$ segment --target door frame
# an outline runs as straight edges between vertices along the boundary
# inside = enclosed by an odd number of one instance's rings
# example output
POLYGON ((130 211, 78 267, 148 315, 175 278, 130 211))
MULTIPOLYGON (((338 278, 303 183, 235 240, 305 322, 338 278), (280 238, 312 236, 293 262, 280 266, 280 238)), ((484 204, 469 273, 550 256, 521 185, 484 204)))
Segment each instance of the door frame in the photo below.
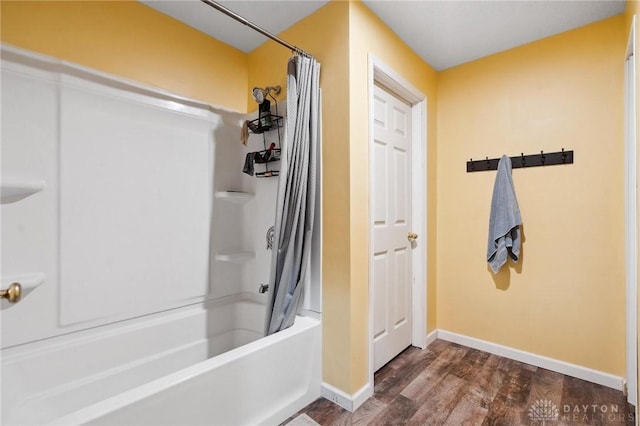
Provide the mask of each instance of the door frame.
POLYGON ((636 99, 637 95, 636 68, 636 26, 637 19, 635 14, 632 19, 624 64, 625 72, 625 211, 626 257, 626 367, 627 399, 633 406, 637 404, 638 371, 637 324, 637 283, 638 273, 637 258, 638 242, 637 219, 637 195, 638 191, 637 182, 637 110, 636 99))
MULTIPOLYGON (((411 160, 411 193, 412 199, 411 214, 412 230, 419 235, 417 246, 412 249, 412 268, 413 272, 411 289, 412 293, 412 345, 424 349, 427 344, 426 320, 427 316, 426 268, 427 254, 427 210, 426 206, 427 194, 427 152, 426 148, 427 134, 427 97, 385 63, 373 54, 369 54, 368 79, 368 122, 369 138, 368 142, 369 154, 369 183, 368 194, 371 194, 374 170, 373 165, 374 124, 373 116, 374 96, 374 87, 376 83, 384 86, 411 106, 412 121, 411 160)), ((369 384, 373 390, 374 380, 373 342, 374 338, 373 316, 374 312, 374 289, 372 283, 373 266, 371 260, 373 245, 373 214, 372 197, 369 196, 369 216, 368 220, 369 234, 368 260, 369 266, 369 339, 368 358, 369 384)))

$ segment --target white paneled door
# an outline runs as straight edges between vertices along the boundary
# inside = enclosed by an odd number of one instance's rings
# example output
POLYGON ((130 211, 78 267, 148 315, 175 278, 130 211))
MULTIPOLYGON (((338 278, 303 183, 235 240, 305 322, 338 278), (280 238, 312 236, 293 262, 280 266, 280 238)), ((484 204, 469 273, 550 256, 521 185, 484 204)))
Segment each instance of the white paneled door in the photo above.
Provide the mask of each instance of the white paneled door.
POLYGON ((380 86, 376 85, 374 91, 373 124, 374 134, 372 159, 373 175, 370 189, 372 200, 372 247, 370 261, 372 265, 373 311, 374 371, 380 368, 411 344, 412 332, 412 309, 411 282, 413 278, 411 260, 412 239, 411 216, 411 106, 380 86))

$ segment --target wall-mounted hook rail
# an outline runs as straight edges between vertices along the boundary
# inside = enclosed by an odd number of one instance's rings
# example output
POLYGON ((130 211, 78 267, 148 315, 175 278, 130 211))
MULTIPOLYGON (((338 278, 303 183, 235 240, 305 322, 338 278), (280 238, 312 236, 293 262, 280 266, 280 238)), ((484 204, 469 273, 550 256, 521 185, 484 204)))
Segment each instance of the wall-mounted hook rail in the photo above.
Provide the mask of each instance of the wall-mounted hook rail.
MULTIPOLYGON (((519 168, 545 166, 568 164, 573 164, 573 150, 567 151, 566 152, 563 147, 562 151, 549 153, 546 153, 542 151, 538 154, 525 155, 522 153, 518 156, 511 157, 512 165, 513 169, 519 168)), ((466 162, 467 172, 475 172, 482 171, 497 170, 499 158, 490 159, 486 156, 484 160, 472 160, 466 162)))

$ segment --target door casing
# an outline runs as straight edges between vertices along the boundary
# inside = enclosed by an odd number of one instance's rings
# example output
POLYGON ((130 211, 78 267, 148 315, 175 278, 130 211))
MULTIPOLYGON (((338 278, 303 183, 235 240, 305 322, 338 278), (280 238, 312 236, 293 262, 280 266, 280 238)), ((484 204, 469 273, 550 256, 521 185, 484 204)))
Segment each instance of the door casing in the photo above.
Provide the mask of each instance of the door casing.
POLYGON ((636 87, 636 16, 634 15, 632 20, 624 65, 625 69, 625 204, 626 250, 626 366, 627 396, 628 402, 637 405, 638 358, 637 337, 637 252, 638 246, 637 223, 637 130, 636 87))

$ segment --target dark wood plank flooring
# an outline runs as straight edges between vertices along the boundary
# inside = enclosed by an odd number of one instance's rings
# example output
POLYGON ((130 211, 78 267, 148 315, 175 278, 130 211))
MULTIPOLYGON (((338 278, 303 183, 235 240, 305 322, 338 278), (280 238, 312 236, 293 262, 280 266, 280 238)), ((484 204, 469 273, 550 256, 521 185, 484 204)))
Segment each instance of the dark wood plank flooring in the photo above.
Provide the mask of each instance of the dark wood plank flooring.
POLYGON ((437 339, 425 350, 409 347, 375 374, 374 395, 353 413, 349 412, 325 399, 319 398, 282 424, 303 425, 316 424, 325 425, 503 425, 634 425, 634 407, 627 403, 622 392, 509 359, 437 339))

